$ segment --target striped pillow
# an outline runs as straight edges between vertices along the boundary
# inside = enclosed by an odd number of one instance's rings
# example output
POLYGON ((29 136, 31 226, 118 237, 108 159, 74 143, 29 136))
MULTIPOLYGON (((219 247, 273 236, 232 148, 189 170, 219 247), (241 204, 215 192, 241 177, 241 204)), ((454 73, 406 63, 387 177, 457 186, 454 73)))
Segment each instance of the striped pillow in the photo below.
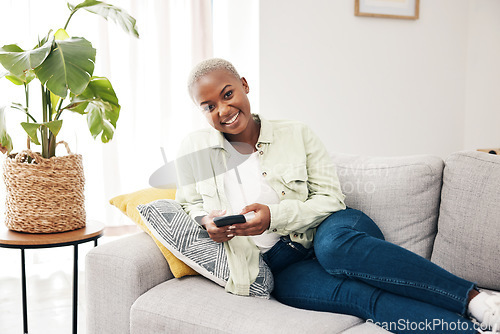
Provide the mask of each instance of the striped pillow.
MULTIPOLYGON (((164 199, 138 206, 137 208, 144 222, 156 238, 171 252, 179 259, 200 274, 220 285, 225 287, 230 275, 226 253, 223 244, 214 242, 205 230, 184 212, 179 203, 173 200, 164 199)), ((272 274, 266 263, 260 256, 259 263, 260 270, 255 282, 250 285, 250 296, 269 298, 274 284, 272 274)))

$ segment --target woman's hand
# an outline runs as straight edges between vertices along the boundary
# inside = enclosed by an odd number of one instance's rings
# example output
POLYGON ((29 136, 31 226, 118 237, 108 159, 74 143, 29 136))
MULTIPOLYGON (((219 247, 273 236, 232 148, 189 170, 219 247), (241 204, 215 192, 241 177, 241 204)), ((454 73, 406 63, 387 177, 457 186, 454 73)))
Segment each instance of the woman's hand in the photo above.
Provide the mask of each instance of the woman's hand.
POLYGON ((214 217, 223 216, 226 212, 226 210, 212 210, 210 214, 203 217, 200 223, 204 226, 212 240, 219 243, 227 241, 234 237, 234 233, 230 230, 230 226, 217 227, 213 221, 214 217))
POLYGON ((260 235, 268 229, 270 225, 270 220, 271 216, 269 207, 266 205, 257 203, 253 203, 243 208, 240 214, 245 214, 249 212, 254 211, 256 216, 245 223, 231 225, 229 228, 232 234, 239 236, 245 236, 260 235))

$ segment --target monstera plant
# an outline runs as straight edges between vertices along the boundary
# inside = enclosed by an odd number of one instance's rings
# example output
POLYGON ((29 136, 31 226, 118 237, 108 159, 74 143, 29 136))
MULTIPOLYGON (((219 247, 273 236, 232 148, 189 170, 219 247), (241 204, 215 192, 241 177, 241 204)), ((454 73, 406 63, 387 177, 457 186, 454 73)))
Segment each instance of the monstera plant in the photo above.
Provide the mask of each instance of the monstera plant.
POLYGON ((28 136, 28 149, 31 142, 41 146, 41 153, 44 158, 55 157, 56 138, 63 124, 63 115, 68 112, 75 112, 86 116, 91 135, 95 138, 99 136, 104 143, 112 139, 120 111, 118 99, 109 79, 93 75, 96 52, 89 41, 82 37, 73 37, 68 34, 67 28, 73 15, 82 10, 113 20, 127 32, 138 38, 136 20, 122 9, 104 2, 93 0, 87 0, 77 5, 68 4, 70 13, 64 27, 54 32, 50 31, 40 39, 33 49, 25 50, 16 44, 4 45, 0 50, 0 63, 6 71, 0 70, 0 76, 24 88, 25 100, 14 102, 5 107, 0 107, 0 152, 9 153, 13 148, 12 141, 7 132, 4 113, 8 110, 16 109, 26 114, 26 121, 20 124, 28 136), (35 84, 35 90, 38 81, 41 92, 41 107, 30 102, 29 89, 35 84))

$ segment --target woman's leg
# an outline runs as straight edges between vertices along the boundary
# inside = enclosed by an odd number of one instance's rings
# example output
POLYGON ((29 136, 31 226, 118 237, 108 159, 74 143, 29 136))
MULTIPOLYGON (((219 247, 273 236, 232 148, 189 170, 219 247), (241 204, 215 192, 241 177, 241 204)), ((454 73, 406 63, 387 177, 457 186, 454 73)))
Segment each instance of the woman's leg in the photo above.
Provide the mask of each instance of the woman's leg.
POLYGON ((357 316, 374 323, 394 333, 444 333, 477 333, 472 322, 451 311, 413 299, 388 292, 355 279, 344 277, 333 276, 327 273, 315 258, 309 258, 289 265, 281 271, 273 272, 275 283, 273 295, 278 301, 290 306, 305 309, 346 314, 357 316))
MULTIPOLYGON (((315 254, 320 264, 328 273, 337 277, 347 277, 358 280, 392 293, 431 304, 464 315, 466 314, 469 293, 476 285, 452 274, 426 259, 401 247, 386 241, 375 223, 366 215, 359 210, 348 209, 334 213, 324 220, 319 227, 315 236, 314 245, 315 254)), ((431 312, 430 317, 435 317, 431 312)))

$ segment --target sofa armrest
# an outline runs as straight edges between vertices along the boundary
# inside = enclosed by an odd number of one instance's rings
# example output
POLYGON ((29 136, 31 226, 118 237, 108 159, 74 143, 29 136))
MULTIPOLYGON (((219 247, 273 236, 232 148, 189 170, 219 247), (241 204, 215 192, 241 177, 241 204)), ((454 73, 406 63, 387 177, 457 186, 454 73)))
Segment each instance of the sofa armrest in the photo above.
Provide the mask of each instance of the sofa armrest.
POLYGON ((125 334, 130 332, 130 308, 137 298, 153 287, 173 277, 167 262, 154 242, 146 233, 140 233, 101 245, 91 250, 86 257, 86 287, 87 321, 87 333, 92 334, 113 334, 118 333, 125 334))

